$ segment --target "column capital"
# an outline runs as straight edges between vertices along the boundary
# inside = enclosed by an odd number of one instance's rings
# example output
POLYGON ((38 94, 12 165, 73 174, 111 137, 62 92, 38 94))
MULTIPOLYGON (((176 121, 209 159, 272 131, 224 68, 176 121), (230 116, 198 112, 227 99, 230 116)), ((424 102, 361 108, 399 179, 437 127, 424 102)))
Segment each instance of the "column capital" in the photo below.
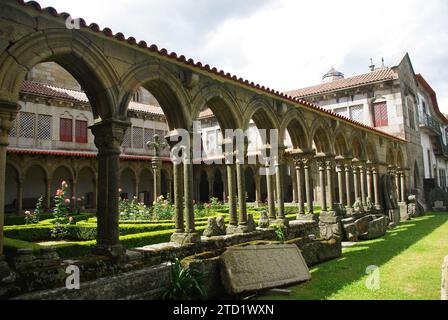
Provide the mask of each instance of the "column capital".
POLYGON ((4 101, 0 101, 0 145, 5 146, 9 145, 9 132, 12 127, 13 122, 17 114, 20 107, 17 103, 8 102, 4 101))
POLYGON ((115 119, 105 119, 100 122, 93 124, 90 128, 95 137, 94 142, 98 150, 99 155, 104 154, 121 154, 121 145, 126 131, 131 125, 130 121, 126 121, 115 119))

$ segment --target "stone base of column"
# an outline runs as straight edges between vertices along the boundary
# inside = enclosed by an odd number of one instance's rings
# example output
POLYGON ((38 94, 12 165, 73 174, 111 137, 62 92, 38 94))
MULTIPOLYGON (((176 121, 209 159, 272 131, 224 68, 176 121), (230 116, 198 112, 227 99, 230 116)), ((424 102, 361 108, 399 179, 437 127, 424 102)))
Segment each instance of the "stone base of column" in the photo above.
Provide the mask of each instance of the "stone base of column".
POLYGON ((398 202, 400 213, 400 218, 402 221, 406 221, 411 219, 408 213, 407 206, 407 204, 402 202, 400 202, 399 204, 398 202))
POLYGON ((393 228, 400 224, 400 209, 389 209, 388 212, 387 211, 390 221, 389 227, 393 228))
POLYGON ((331 239, 342 240, 342 231, 341 218, 336 211, 322 211, 319 216, 319 224, 320 234, 321 238, 328 240, 331 239))
POLYGON ((285 226, 287 229, 289 226, 289 220, 287 219, 277 219, 273 220, 270 220, 270 225, 272 225, 276 224, 285 226))
POLYGON ((299 214, 296 216, 296 220, 301 221, 318 221, 318 215, 314 214, 299 214))
POLYGON ((383 207, 382 209, 381 205, 375 205, 375 210, 379 212, 383 212, 383 207))
POLYGON ((123 257, 125 253, 125 250, 121 244, 113 245, 105 245, 99 244, 91 250, 94 255, 108 256, 106 257, 116 258, 123 257))
MULTIPOLYGON (((239 226, 230 225, 227 227, 226 232, 228 235, 237 234, 244 234, 254 232, 256 229, 252 226, 248 224, 249 225, 237 225, 239 226)), ((271 219, 270 222, 271 224, 271 219)))
POLYGON ((14 288, 14 284, 16 279, 16 275, 11 269, 8 264, 5 260, 5 256, 1 255, 0 256, 0 299, 7 298, 9 292, 10 293, 14 288))
POLYGON ((171 235, 170 241, 181 245, 185 245, 196 244, 201 242, 201 238, 200 234, 196 233, 175 233, 171 235))

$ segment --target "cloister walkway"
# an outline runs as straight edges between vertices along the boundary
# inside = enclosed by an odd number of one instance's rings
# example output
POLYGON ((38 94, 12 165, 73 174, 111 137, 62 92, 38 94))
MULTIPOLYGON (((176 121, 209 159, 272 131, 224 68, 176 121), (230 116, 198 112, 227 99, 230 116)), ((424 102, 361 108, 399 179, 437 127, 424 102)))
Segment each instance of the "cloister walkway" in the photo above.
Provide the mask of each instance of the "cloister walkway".
POLYGON ((370 241, 359 243, 343 250, 343 254, 341 258, 322 264, 311 269, 313 279, 307 283, 291 287, 292 292, 289 297, 264 296, 260 299, 276 299, 313 300, 317 299, 334 300, 422 300, 440 300, 441 268, 444 258, 448 251, 448 243, 445 238, 448 231, 448 213, 428 213, 427 215, 413 220, 404 222, 397 228, 389 231, 385 237, 370 241), (366 268, 372 265, 379 267, 379 283, 380 287, 377 291, 367 289, 365 283, 370 275, 366 275, 366 268))

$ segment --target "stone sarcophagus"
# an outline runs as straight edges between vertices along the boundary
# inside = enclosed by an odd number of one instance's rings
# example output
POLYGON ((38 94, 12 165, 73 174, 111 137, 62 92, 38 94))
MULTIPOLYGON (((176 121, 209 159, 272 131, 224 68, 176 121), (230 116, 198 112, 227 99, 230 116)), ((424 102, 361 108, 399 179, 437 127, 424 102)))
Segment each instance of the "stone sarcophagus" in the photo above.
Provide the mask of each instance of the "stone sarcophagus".
POLYGON ((233 295, 245 292, 262 290, 310 280, 311 275, 304 259, 300 251, 296 245, 268 244, 270 245, 260 245, 228 248, 221 257, 221 276, 222 282, 227 292, 233 295))

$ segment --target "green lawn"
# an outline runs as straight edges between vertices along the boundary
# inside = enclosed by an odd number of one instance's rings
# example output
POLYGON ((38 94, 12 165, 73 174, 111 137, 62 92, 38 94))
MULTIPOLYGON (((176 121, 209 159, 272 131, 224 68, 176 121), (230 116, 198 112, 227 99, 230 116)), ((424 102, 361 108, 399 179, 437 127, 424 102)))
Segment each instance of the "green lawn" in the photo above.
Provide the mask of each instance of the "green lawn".
POLYGON ((441 268, 444 257, 448 255, 448 213, 429 213, 425 216, 403 223, 394 230, 390 230, 384 238, 366 242, 359 243, 352 247, 344 249, 341 258, 317 266, 311 269, 312 280, 306 283, 288 288, 293 291, 290 296, 285 297, 269 296, 261 296, 260 299, 329 300, 358 300, 417 300, 421 299, 430 300, 440 300, 441 268), (379 289, 375 290, 367 289, 365 282, 370 277, 366 273, 366 268, 371 265, 379 266, 379 289))

